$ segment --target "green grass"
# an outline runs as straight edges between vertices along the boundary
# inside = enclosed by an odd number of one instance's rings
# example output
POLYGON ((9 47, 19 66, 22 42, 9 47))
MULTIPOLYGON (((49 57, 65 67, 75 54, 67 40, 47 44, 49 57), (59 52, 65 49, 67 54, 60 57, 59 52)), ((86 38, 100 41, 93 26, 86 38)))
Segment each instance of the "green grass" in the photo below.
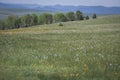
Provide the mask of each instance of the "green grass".
POLYGON ((62 24, 65 26, 58 26, 58 23, 47 25, 40 25, 27 28, 25 28, 10 30, 0 31, 0 80, 119 80, 120 78, 120 16, 118 15, 116 16, 111 16, 101 17, 97 19, 84 21, 80 21, 66 22, 62 24))

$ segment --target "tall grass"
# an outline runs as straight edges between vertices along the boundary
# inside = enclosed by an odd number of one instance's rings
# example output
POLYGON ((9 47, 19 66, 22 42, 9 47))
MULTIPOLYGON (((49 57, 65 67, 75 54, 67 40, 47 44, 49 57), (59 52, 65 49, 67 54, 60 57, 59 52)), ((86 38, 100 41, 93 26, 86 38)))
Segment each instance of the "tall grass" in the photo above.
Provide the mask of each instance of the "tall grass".
POLYGON ((109 17, 104 17, 96 19, 97 20, 80 21, 76 21, 64 23, 62 27, 59 27, 57 23, 55 24, 48 25, 34 26, 30 28, 26 28, 11 30, 0 31, 0 80, 119 80, 120 78, 120 16, 107 16, 109 17))

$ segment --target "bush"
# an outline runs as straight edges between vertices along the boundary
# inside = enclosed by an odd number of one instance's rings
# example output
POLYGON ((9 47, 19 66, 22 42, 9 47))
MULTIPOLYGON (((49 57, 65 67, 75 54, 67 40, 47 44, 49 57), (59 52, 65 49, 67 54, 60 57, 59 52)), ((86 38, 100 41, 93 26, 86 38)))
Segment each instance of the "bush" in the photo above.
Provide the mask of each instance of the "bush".
POLYGON ((66 16, 62 13, 56 13, 54 16, 55 23, 56 22, 66 22, 67 20, 66 16))
POLYGON ((62 22, 61 24, 60 22, 58 26, 63 26, 62 22))
POLYGON ((96 14, 93 14, 92 18, 95 19, 97 18, 96 14))
POLYGON ((84 17, 86 18, 87 21, 89 18, 89 16, 84 17))

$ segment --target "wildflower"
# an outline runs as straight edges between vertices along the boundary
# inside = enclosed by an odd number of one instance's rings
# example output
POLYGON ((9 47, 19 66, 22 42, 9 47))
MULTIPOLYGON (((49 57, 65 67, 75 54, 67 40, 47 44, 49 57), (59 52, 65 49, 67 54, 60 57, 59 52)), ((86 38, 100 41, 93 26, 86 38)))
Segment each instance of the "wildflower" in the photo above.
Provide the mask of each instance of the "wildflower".
POLYGON ((78 62, 79 60, 79 58, 76 58, 75 61, 78 62))
POLYGON ((48 56, 45 56, 42 58, 47 59, 48 59, 48 56))
POLYGON ((83 69, 83 74, 84 74, 88 71, 88 67, 85 63, 83 69))
POLYGON ((59 53, 58 56, 60 59, 62 57, 59 53))
POLYGON ((116 75, 117 75, 117 72, 113 73, 116 75))
POLYGON ((54 57, 57 57, 57 54, 54 54, 54 57))
POLYGON ((98 55, 103 58, 104 56, 103 55, 99 53, 98 55))
POLYGON ((111 62, 109 65, 112 66, 111 62))
POLYGON ((101 57, 104 58, 103 54, 101 57))
POLYGON ((79 55, 80 54, 76 54, 77 58, 79 55))
POLYGON ((100 56, 103 55, 99 53, 98 55, 100 56))
POLYGON ((53 68, 53 65, 49 66, 52 68, 53 68))
POLYGON ((65 73, 62 75, 65 77, 67 77, 67 74, 65 73))
POLYGON ((80 76, 78 75, 80 74, 76 73, 76 77, 80 76))
POLYGON ((73 75, 75 74, 70 74, 71 77, 75 76, 73 75))

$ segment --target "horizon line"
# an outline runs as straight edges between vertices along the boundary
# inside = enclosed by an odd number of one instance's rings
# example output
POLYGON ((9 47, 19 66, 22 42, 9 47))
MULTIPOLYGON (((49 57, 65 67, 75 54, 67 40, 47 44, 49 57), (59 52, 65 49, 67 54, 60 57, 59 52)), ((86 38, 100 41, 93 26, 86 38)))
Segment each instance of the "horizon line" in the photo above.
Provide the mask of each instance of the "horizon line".
POLYGON ((75 7, 80 6, 86 6, 89 7, 89 6, 93 7, 91 6, 95 7, 99 6, 100 7, 120 7, 120 6, 110 6, 98 5, 64 5, 60 4, 48 5, 44 5, 35 3, 31 4, 27 3, 10 3, 4 2, 0 2, 0 3, 5 4, 12 4, 25 5, 33 5, 46 6, 77 6, 75 7))

